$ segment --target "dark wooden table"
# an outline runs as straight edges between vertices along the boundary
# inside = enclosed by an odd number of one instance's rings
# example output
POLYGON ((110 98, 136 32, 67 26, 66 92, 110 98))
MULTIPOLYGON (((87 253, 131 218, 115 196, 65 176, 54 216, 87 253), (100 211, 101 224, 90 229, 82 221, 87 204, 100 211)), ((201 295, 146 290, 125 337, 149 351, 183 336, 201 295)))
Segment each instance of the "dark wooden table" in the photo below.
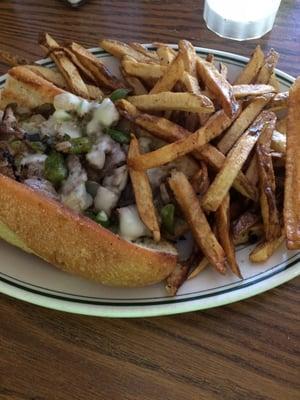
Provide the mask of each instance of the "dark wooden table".
MULTIPOLYGON (((299 353, 299 278, 257 297, 225 307, 175 316, 137 320, 104 319, 66 314, 41 308, 12 299, 4 295, 0 297, 0 400, 30 400, 166 399, 179 400, 204 399, 295 400, 300 398, 299 353)), ((78 10, 69 9, 59 0, 1 0, 0 5, 0 48, 26 56, 41 57, 42 53, 36 44, 39 31, 47 31, 59 39, 75 39, 88 46, 96 46, 100 36, 145 42, 159 40, 174 42, 181 38, 192 40, 194 44, 248 55, 258 42, 265 49, 275 47, 282 55, 278 66, 293 75, 300 75, 300 0, 284 0, 273 31, 259 41, 240 43, 221 39, 206 29, 202 18, 203 2, 195 0, 158 1, 92 0, 78 10)), ((0 64, 0 73, 5 73, 5 67, 0 64)))

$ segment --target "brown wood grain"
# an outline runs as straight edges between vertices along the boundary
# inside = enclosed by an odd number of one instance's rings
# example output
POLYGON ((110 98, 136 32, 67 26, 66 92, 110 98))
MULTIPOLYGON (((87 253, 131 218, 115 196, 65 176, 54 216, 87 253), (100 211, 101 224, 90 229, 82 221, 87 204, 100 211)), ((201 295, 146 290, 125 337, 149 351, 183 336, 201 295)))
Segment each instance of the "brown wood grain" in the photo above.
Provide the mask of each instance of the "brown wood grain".
MULTIPOLYGON (((24 303, 2 295, 0 301, 0 400, 41 400, 156 399, 189 400, 194 399, 221 400, 295 400, 300 398, 299 331, 299 278, 276 289, 242 302, 219 308, 170 317, 128 320, 95 318, 61 313, 24 303)), ((279 67, 292 75, 300 75, 300 2, 296 0, 283 1, 274 29, 262 39, 243 43, 222 39, 206 29, 202 19, 203 1, 180 0, 152 1, 91 0, 78 10, 70 9, 60 0, 21 0, 15 1, 1 0, 0 5, 0 48, 36 59, 42 56, 42 52, 36 44, 39 32, 47 31, 59 39, 74 39, 87 46, 96 46, 98 38, 105 37, 146 42, 157 40, 175 42, 181 38, 192 40, 194 44, 248 55, 259 42, 264 50, 273 47, 281 53, 279 67)), ((0 64, 0 73, 5 73, 6 67, 0 64)))

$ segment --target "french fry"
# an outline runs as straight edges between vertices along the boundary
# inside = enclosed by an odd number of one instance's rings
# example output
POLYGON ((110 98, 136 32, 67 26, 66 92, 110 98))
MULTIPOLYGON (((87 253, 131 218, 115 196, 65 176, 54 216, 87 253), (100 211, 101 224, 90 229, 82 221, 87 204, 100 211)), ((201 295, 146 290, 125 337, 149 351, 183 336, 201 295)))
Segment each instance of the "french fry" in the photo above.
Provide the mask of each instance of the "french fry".
POLYGON ((217 145, 218 149, 224 154, 227 154, 228 152, 243 133, 250 125, 255 119, 271 99, 272 95, 269 94, 255 99, 243 110, 239 116, 233 123, 224 135, 217 145))
POLYGON ((102 39, 99 43, 100 47, 107 51, 109 53, 116 57, 116 58, 121 59, 125 56, 129 56, 137 61, 142 61, 140 62, 148 61, 150 57, 147 57, 143 54, 127 44, 116 40, 106 39, 102 39))
POLYGON ((197 95, 201 95, 201 90, 197 78, 196 78, 185 71, 182 78, 182 82, 186 89, 189 93, 193 93, 197 95))
POLYGON ((282 235, 272 240, 260 243, 252 250, 249 256, 250 261, 254 263, 261 263, 267 261, 269 257, 271 257, 277 249, 284 241, 284 235, 282 235))
POLYGON ((253 210, 247 210, 242 214, 233 222, 232 227, 233 240, 235 244, 236 244, 241 241, 241 238, 247 237, 249 231, 254 225, 259 223, 261 219, 261 218, 258 212, 254 212, 253 210))
POLYGON ((33 64, 33 61, 31 61, 23 57, 19 56, 15 54, 12 54, 8 52, 0 50, 0 62, 12 67, 20 65, 24 65, 33 64))
POLYGON ((238 174, 264 128, 266 123, 273 118, 273 114, 268 112, 262 112, 246 132, 241 137, 236 143, 236 144, 228 154, 222 168, 217 175, 203 198, 202 205, 205 210, 210 211, 216 211, 231 187, 234 180, 238 174))
POLYGON ((256 241, 264 236, 264 231, 263 224, 261 223, 256 223, 245 232, 244 235, 238 236, 233 242, 235 246, 236 246, 247 243, 253 243, 253 241, 257 242, 256 241))
MULTIPOLYGON (((223 166, 225 162, 226 158, 218 149, 210 144, 207 144, 197 151, 192 154, 197 159, 204 160, 216 170, 219 171, 223 166)), ((250 200, 256 201, 258 197, 257 190, 256 188, 242 172, 241 170, 235 179, 233 183, 233 187, 239 192, 247 198, 252 199, 250 200)))
MULTIPOLYGON (((130 164, 132 168, 139 169, 148 169, 160 166, 172 161, 177 158, 196 150, 197 151, 211 140, 220 135, 226 125, 230 119, 224 112, 225 111, 221 110, 214 114, 204 127, 191 134, 186 135, 183 133, 183 137, 177 141, 164 146, 156 150, 139 156, 132 159, 130 164)), ((134 120, 138 125, 139 116, 134 120)))
POLYGON ((140 44, 135 42, 128 43, 130 47, 144 55, 147 58, 151 59, 155 62, 159 62, 159 58, 156 52, 154 51, 149 50, 140 44))
MULTIPOLYGON (((154 135, 166 141, 171 143, 178 140, 191 135, 191 133, 183 128, 165 119, 144 114, 141 114, 136 117, 135 122, 139 125, 143 127, 154 135)), ((204 127, 213 137, 217 137, 219 135, 231 124, 235 117, 231 118, 228 117, 223 110, 219 110, 211 116, 204 127)), ((197 153, 201 151, 197 149, 197 153)))
MULTIPOLYGON (((199 95, 204 95, 204 94, 209 98, 207 95, 209 93, 205 93, 201 91, 199 84, 198 79, 187 72, 185 71, 184 73, 181 81, 184 86, 188 92, 193 93, 199 95)), ((199 121, 201 125, 204 125, 207 121, 209 119, 210 113, 202 112, 198 112, 200 113, 197 113, 199 121)), ((193 116, 195 120, 195 118, 197 116, 193 116)), ((197 125, 197 120, 196 123, 197 125)))
POLYGON ((224 250, 226 257, 227 262, 231 270, 234 274, 240 278, 242 278, 241 272, 236 260, 235 254, 235 250, 230 229, 230 198, 229 194, 227 194, 219 207, 216 212, 216 219, 217 235, 219 239, 220 243, 224 250))
POLYGON ((207 258, 205 257, 202 258, 202 259, 195 269, 188 275, 187 280, 193 279, 194 278, 198 275, 209 265, 209 262, 207 258))
POLYGON ((157 48, 159 47, 166 46, 164 47, 169 47, 172 51, 177 52, 177 50, 172 47, 168 44, 164 42, 163 42, 156 41, 152 42, 153 47, 157 48))
POLYGON ((82 46, 74 42, 72 42, 68 47, 71 52, 75 55, 83 66, 85 70, 87 70, 91 73, 98 84, 106 87, 112 90, 125 87, 124 83, 115 77, 101 61, 101 60, 82 46))
POLYGON ((191 185, 184 174, 181 172, 173 171, 169 180, 169 184, 175 196, 176 200, 181 208, 184 215, 191 228, 195 240, 202 251, 209 261, 219 272, 224 273, 226 272, 225 259, 225 255, 223 250, 212 231, 202 210, 198 199, 191 185))
POLYGON ((271 111, 276 111, 283 110, 287 109, 288 104, 289 92, 282 92, 275 95, 268 104, 266 108, 271 111))
POLYGON ((91 85, 86 83, 87 91, 88 89, 89 99, 95 100, 99 100, 98 101, 103 99, 104 98, 104 94, 101 89, 97 86, 91 85))
MULTIPOLYGON (((175 127, 177 130, 185 132, 184 128, 172 122, 165 118, 159 117, 152 115, 143 113, 137 109, 134 105, 130 103, 127 100, 123 99, 116 102, 116 105, 120 114, 127 119, 135 123, 140 127, 145 129, 152 133, 156 131, 160 132, 156 136, 166 141, 168 140, 170 130, 175 127), (157 123, 159 128, 154 127, 157 123), (137 119, 140 119, 139 123, 136 122, 137 119), (147 129, 148 124, 149 128, 147 129), (143 127, 146 126, 146 128, 143 127)), ((184 137, 184 133, 178 135, 176 131, 175 133, 176 139, 172 139, 175 140, 184 137)))
POLYGON ((160 60, 160 64, 163 66, 167 66, 173 61, 177 54, 175 50, 166 45, 162 44, 158 44, 157 50, 156 51, 158 55, 160 60))
POLYGON ((138 62, 131 57, 127 56, 124 56, 121 61, 122 67, 127 75, 137 77, 144 80, 152 79, 153 80, 157 80, 162 77, 168 67, 157 64, 150 64, 143 62, 138 62))
MULTIPOLYGON (((121 64, 124 71, 126 75, 137 77, 143 80, 158 80, 164 76, 167 76, 168 82, 165 82, 155 89, 155 86, 150 92, 151 94, 162 92, 170 90, 175 84, 177 80, 181 80, 186 87, 189 92, 197 94, 201 93, 197 80, 187 73, 182 70, 183 64, 182 60, 177 62, 172 68, 170 74, 170 71, 167 71, 167 67, 163 65, 153 64, 149 64, 141 62, 137 62, 132 58, 127 56, 122 59, 121 64), (170 89, 167 89, 167 84, 168 86, 170 89)), ((170 64, 168 68, 171 68, 170 64)))
POLYGON ((196 194, 201 196, 205 194, 209 186, 210 182, 208 174, 208 170, 205 162, 201 161, 199 170, 192 176, 191 183, 194 190, 196 194))
POLYGON ((255 79, 255 83, 260 84, 265 84, 269 83, 269 81, 272 75, 277 64, 279 58, 279 54, 273 49, 270 49, 264 60, 264 63, 257 76, 255 79))
POLYGON ((300 123, 300 115, 299 111, 300 107, 300 77, 298 77, 290 90, 288 111, 287 130, 286 168, 285 188, 284 197, 284 217, 286 241, 288 249, 300 249, 300 164, 299 160, 300 150, 300 135, 299 131, 300 123))
MULTIPOLYGON (((184 73, 181 81, 184 86, 189 93, 192 93, 198 95, 204 95, 200 88, 199 83, 197 78, 191 75, 187 72, 185 71, 184 73)), ((190 117, 191 121, 189 126, 195 127, 196 125, 196 128, 191 130, 193 131, 198 128, 200 124, 204 125, 207 121, 210 115, 210 113, 202 112, 198 112, 196 116, 196 114, 192 114, 190 117)))
POLYGON ((181 53, 184 64, 184 68, 187 73, 196 78, 197 77, 196 64, 196 54, 195 50, 193 46, 189 41, 185 40, 180 40, 178 45, 181 53))
POLYGON ((235 85, 244 84, 249 84, 253 82, 259 71, 263 65, 264 61, 264 54, 259 45, 258 45, 254 51, 249 61, 245 67, 240 73, 236 79, 234 83, 235 85))
POLYGON ((85 66, 79 59, 74 52, 73 52, 67 47, 63 47, 63 50, 73 63, 76 66, 83 76, 85 78, 90 81, 94 84, 97 84, 97 80, 93 73, 87 68, 85 66))
POLYGON ((247 169, 245 174, 247 178, 251 183, 252 185, 256 186, 258 182, 259 177, 258 176, 258 165, 256 153, 255 155, 254 153, 250 161, 247 169))
POLYGON ((286 134, 287 132, 287 116, 284 116, 286 117, 277 120, 276 126, 276 130, 283 134, 286 134))
MULTIPOLYGON (((120 113, 126 118, 134 122, 139 126, 145 129, 157 137, 169 143, 179 140, 191 134, 180 126, 164 118, 162 118, 151 115, 139 113, 135 106, 134 106, 125 100, 121 100, 116 103, 120 113)), ((221 169, 226 159, 224 155, 212 145, 208 144, 193 152, 194 157, 199 160, 204 160, 210 164, 214 169, 219 170, 221 169)), ((257 198, 257 190, 248 180, 242 172, 240 171, 233 184, 234 188, 246 197, 255 201, 257 198)), ((233 119, 229 118, 223 111, 218 111, 211 117, 207 123, 207 127, 215 131, 221 133, 232 123, 233 119)))
POLYGON ((65 53, 58 44, 49 34, 45 33, 40 36, 39 42, 42 48, 48 52, 53 60, 67 83, 69 89, 75 94, 85 98, 89 98, 88 90, 78 71, 76 67, 70 60, 65 53))
POLYGON ((188 278, 189 271, 194 268, 199 262, 199 252, 194 248, 192 253, 187 260, 177 264, 175 270, 168 276, 166 280, 166 284, 165 288, 170 295, 174 296, 182 285, 188 278))
POLYGON ((273 132, 271 144, 271 149, 279 153, 286 154, 286 135, 276 130, 273 131, 273 132))
POLYGON ((177 82, 182 78, 184 71, 184 64, 181 53, 179 53, 169 66, 167 66, 165 71, 163 75, 156 83, 152 89, 151 88, 150 94, 155 94, 172 90, 176 83, 177 82))
POLYGON ((182 263, 180 264, 178 263, 172 273, 168 276, 166 280, 166 284, 165 288, 168 294, 172 296, 175 296, 178 290, 186 280, 190 269, 190 267, 189 263, 182 263))
MULTIPOLYGON (((153 202, 153 197, 151 188, 148 177, 146 173, 142 171, 136 171, 129 167, 129 172, 135 196, 137 208, 141 219, 148 228, 152 233, 155 241, 158 242, 160 241, 160 231, 155 209, 153 202)), ((134 135, 132 135, 128 153, 128 162, 130 162, 130 159, 139 155, 140 154, 138 141, 134 135)))
POLYGON ((117 107, 122 116, 133 122, 137 125, 146 130, 155 136, 167 142, 171 143, 178 140, 190 135, 190 132, 189 132, 181 126, 174 123, 165 118, 140 112, 135 106, 124 99, 115 102, 117 107))
POLYGON ((124 99, 119 99, 121 100, 117 100, 115 104, 117 107, 120 114, 125 118, 132 122, 141 114, 134 105, 133 105, 126 100, 124 99))
POLYGON ((156 150, 135 157, 130 160, 129 165, 131 167, 138 170, 145 170, 157 167, 159 167, 187 154, 200 147, 207 143, 211 138, 211 137, 206 134, 206 128, 202 128, 190 135, 175 142, 166 145, 156 150))
POLYGON ((214 106, 210 99, 209 100, 206 96, 189 93, 173 92, 161 92, 163 93, 141 95, 139 96, 131 96, 126 99, 133 104, 139 109, 145 111, 163 111, 174 110, 192 112, 200 112, 198 111, 213 112, 214 110, 214 106))
POLYGON ((199 169, 199 164, 194 158, 187 156, 175 160, 170 167, 177 169, 181 171, 186 175, 188 179, 191 179, 199 169))
POLYGON ((277 209, 275 193, 276 186, 271 154, 270 153, 272 137, 276 121, 275 113, 272 120, 269 120, 258 140, 256 147, 256 153, 258 170, 260 193, 260 201, 262 217, 263 221, 266 240, 269 241, 281 235, 281 229, 278 210, 277 209))
POLYGON ((23 67, 25 67, 50 82, 59 87, 63 89, 67 89, 68 85, 62 74, 59 71, 52 69, 39 65, 26 65, 23 67))
POLYGON ((273 72, 270 78, 268 84, 269 82, 269 85, 273 86, 273 87, 277 93, 279 93, 281 88, 280 89, 280 84, 276 76, 275 72, 273 72))
POLYGON ((275 93, 276 89, 270 84, 251 84, 245 85, 247 84, 242 84, 240 85, 236 85, 232 87, 233 89, 233 93, 236 99, 244 98, 250 96, 259 96, 264 95, 270 93, 275 93))
POLYGON ((128 76, 124 71, 123 75, 124 79, 128 85, 132 88, 132 93, 133 91, 134 95, 143 95, 148 93, 148 91, 144 85, 141 81, 141 80, 137 78, 132 76, 128 76))
POLYGON ((238 104, 235 99, 233 93, 232 87, 228 81, 222 76, 213 64, 203 60, 198 57, 197 60, 197 70, 198 74, 207 87, 220 102, 224 110, 228 116, 233 116, 236 112, 238 108, 238 104))

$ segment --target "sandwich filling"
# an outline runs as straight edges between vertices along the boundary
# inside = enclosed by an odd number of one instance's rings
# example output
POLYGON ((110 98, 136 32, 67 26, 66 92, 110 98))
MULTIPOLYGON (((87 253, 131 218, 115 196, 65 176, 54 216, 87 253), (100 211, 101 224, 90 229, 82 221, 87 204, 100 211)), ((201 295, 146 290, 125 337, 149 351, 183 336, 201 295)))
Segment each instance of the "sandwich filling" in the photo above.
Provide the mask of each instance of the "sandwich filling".
MULTIPOLYGON (((55 97, 53 105, 46 104, 33 110, 23 109, 12 104, 6 107, 0 118, 0 173, 25 184, 33 189, 54 200, 59 201, 71 209, 90 218, 97 223, 130 241, 138 241, 152 236, 150 231, 142 221, 138 212, 127 166, 127 157, 130 140, 130 123, 121 118, 113 101, 108 97, 99 102, 91 102, 66 92, 55 97)), ((164 238, 171 239, 186 231, 186 224, 178 213, 166 182, 171 170, 175 168, 182 170, 188 176, 192 176, 197 170, 197 165, 191 158, 185 157, 159 168, 153 168, 147 171, 160 224, 164 238)), ((164 142, 143 131, 135 131, 141 152, 149 152, 162 146, 164 142)))

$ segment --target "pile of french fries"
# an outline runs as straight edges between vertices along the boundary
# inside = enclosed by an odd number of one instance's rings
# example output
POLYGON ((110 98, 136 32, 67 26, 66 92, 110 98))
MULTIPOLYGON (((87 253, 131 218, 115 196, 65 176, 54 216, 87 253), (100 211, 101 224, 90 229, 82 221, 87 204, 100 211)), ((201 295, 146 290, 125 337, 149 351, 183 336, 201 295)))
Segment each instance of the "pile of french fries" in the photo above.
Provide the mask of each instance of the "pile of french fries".
POLYGON ((120 114, 131 123, 131 139, 127 161, 138 210, 142 220, 152 233, 155 241, 161 241, 160 219, 154 204, 152 192, 147 173, 149 169, 160 167, 186 156, 193 158, 199 164, 199 170, 190 181, 183 172, 174 169, 167 181, 167 187, 174 203, 186 222, 185 229, 191 230, 196 244, 196 250, 189 261, 180 264, 167 281, 167 288, 170 294, 175 294, 183 282, 194 277, 210 264, 223 275, 229 267, 238 278, 242 276, 235 254, 235 246, 258 238, 259 242, 249 255, 250 261, 257 264, 266 261, 285 240, 288 249, 300 249, 300 77, 288 92, 279 93, 280 87, 275 74, 275 69, 279 56, 272 48, 266 56, 258 45, 248 63, 232 83, 228 81, 226 65, 216 63, 213 56, 209 55, 204 59, 198 56, 192 43, 181 39, 176 50, 163 43, 154 43, 155 50, 149 50, 137 43, 126 44, 118 41, 105 39, 100 41, 100 46, 119 60, 122 79, 113 76, 104 64, 86 49, 75 42, 62 47, 47 33, 40 38, 40 45, 56 64, 56 71, 37 65, 26 65, 34 72, 58 86, 86 99, 100 99, 106 94, 121 87, 131 90, 128 96, 115 102, 120 114), (137 136, 142 131, 160 139, 164 145, 147 153, 141 153, 137 136))

